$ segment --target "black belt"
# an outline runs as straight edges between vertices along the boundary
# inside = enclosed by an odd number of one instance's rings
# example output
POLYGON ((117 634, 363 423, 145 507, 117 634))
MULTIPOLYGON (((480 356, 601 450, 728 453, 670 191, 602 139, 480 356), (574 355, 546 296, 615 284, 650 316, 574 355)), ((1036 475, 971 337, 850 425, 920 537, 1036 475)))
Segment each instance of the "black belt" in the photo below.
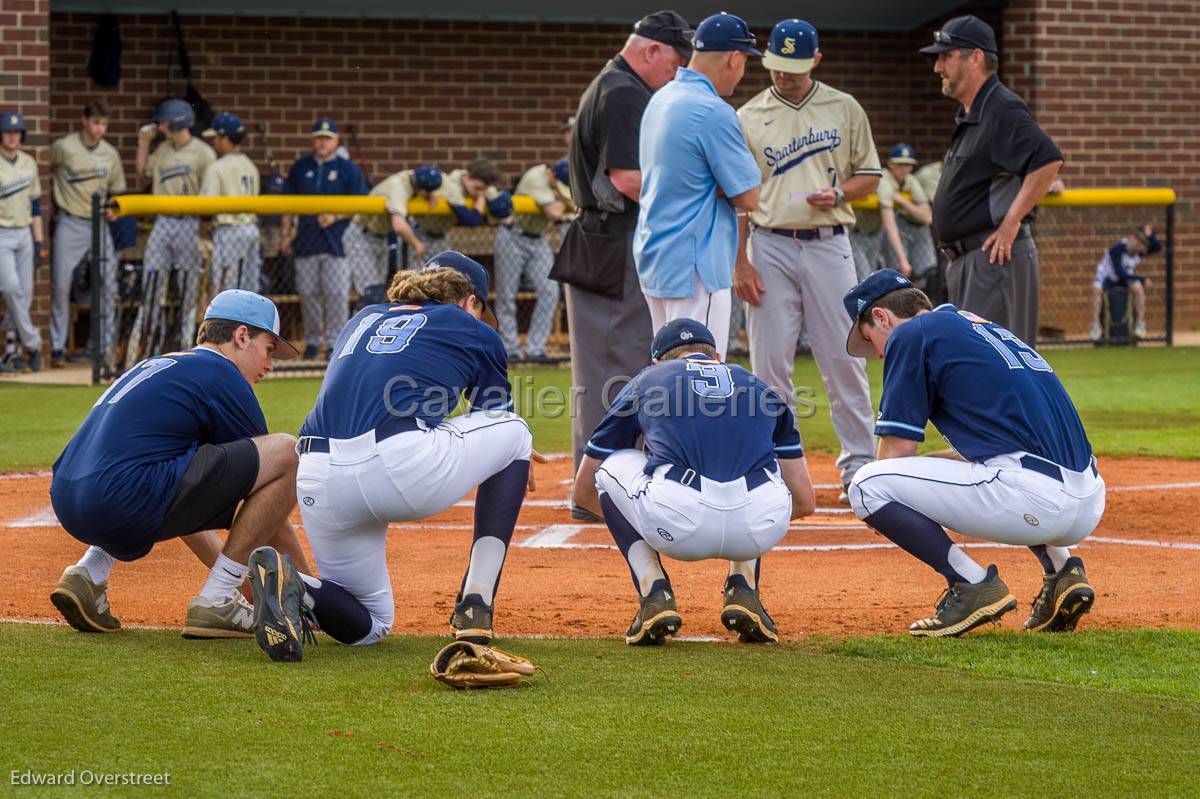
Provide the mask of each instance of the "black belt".
MULTIPOLYGON (((406 432, 422 429, 424 423, 418 419, 410 417, 399 417, 389 419, 374 429, 375 439, 377 444, 395 435, 406 432)), ((330 453, 330 439, 322 437, 310 436, 302 436, 299 440, 297 451, 302 455, 312 452, 319 453, 330 453)))
POLYGON ((539 239, 543 237, 543 233, 531 233, 513 224, 501 224, 501 226, 510 230, 518 233, 524 237, 532 239, 539 239))
MULTIPOLYGON (((699 473, 692 469, 680 466, 671 466, 665 474, 664 478, 699 491, 701 490, 699 473)), ((756 469, 744 476, 747 490, 752 490, 769 481, 772 473, 765 469, 756 469)))
MULTIPOLYGON (((948 259, 952 261, 982 247, 983 243, 996 231, 990 230, 968 236, 952 243, 939 243, 938 248, 948 259)), ((1033 238, 1030 226, 1026 224, 1021 224, 1014 241, 1033 238)))
MULTIPOLYGON (((1039 457, 1027 454, 1020 457, 1020 463, 1022 467, 1039 473, 1052 478, 1060 482, 1065 482, 1062 473, 1062 468, 1052 462, 1046 460, 1039 457)), ((1094 477, 1098 475, 1094 458, 1090 461, 1090 469, 1094 477)))
POLYGON ((774 234, 798 240, 807 241, 821 239, 821 230, 826 229, 831 230, 830 237, 845 234, 845 227, 841 225, 836 225, 829 228, 789 229, 773 228, 767 228, 768 231, 774 234))

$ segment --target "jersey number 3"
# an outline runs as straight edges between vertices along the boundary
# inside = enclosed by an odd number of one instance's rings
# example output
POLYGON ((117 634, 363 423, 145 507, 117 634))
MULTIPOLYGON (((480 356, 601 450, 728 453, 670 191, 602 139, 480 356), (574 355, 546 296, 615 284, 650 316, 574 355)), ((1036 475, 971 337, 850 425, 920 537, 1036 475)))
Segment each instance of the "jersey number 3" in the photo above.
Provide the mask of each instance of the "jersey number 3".
POLYGON ((1053 372, 1052 367, 1033 349, 1008 330, 1000 327, 990 330, 983 325, 977 323, 972 325, 973 330, 983 337, 1005 360, 1009 369, 1021 369, 1027 367, 1036 371, 1053 372), (1007 346, 1006 342, 1015 346, 1007 346))
MULTIPOLYGON (((388 317, 376 327, 367 344, 367 352, 374 354, 394 354, 402 351, 410 344, 413 337, 426 323, 428 318, 425 314, 417 314, 388 317)), ((362 319, 346 342, 338 356, 339 360, 352 354, 362 337, 385 315, 380 313, 370 313, 362 319)))
POLYGON ((704 397, 725 398, 733 395, 733 385, 729 366, 716 362, 688 361, 686 366, 690 379, 690 386, 693 391, 704 397))

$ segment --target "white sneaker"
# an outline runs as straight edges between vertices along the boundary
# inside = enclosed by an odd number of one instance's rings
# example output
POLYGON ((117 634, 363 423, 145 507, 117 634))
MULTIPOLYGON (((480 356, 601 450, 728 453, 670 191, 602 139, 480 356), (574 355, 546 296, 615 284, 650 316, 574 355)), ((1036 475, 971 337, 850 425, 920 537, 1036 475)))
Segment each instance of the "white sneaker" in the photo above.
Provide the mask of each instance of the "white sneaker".
POLYGON ((1089 330, 1089 338, 1093 341, 1100 341, 1102 334, 1102 330, 1099 323, 1092 323, 1092 324, 1089 330))
POLYGON ((187 620, 181 635, 187 638, 230 638, 253 637, 255 630, 253 620, 253 606, 238 592, 229 596, 225 603, 215 604, 203 596, 197 596, 190 601, 187 610, 187 620))
POLYGON ((1134 336, 1139 339, 1147 337, 1147 330, 1144 322, 1139 321, 1139 322, 1135 324, 1134 331, 1134 336))

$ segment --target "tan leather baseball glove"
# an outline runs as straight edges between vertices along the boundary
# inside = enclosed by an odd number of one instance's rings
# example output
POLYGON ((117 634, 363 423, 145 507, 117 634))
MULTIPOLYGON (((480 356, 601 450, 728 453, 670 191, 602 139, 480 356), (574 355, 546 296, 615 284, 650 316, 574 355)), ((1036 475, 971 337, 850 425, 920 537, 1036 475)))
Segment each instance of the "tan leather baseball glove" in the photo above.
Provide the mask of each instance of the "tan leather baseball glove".
POLYGON ((464 641, 455 641, 439 651, 430 667, 430 673, 435 680, 456 689, 491 688, 514 687, 531 684, 526 678, 539 670, 532 662, 525 658, 485 646, 464 641))

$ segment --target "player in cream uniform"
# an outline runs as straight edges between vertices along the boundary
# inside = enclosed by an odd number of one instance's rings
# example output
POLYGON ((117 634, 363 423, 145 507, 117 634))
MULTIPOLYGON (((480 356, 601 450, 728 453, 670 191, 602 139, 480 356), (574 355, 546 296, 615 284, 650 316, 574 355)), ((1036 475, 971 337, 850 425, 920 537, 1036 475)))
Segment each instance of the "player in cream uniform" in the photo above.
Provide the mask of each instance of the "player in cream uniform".
MULTIPOLYGON (((35 247, 39 253, 43 251, 44 243, 40 202, 41 190, 36 161, 18 148, 26 136, 26 125, 20 112, 6 111, 0 114, 0 295, 3 299, 7 320, 11 321, 29 355, 29 367, 36 371, 41 369, 40 334, 30 318, 35 247)), ((27 364, 18 355, 9 366, 15 370, 23 370, 27 364)))
POLYGON ((481 157, 470 162, 463 168, 445 174, 440 187, 434 192, 435 196, 446 201, 452 212, 450 216, 433 214, 419 216, 417 222, 417 235, 428 247, 423 257, 414 257, 414 253, 410 251, 406 269, 418 268, 424 263, 424 259, 445 251, 451 246, 446 236, 454 225, 469 227, 481 226, 485 221, 486 201, 499 195, 499 190, 494 187, 500 182, 501 176, 494 163, 481 157))
MULTIPOLYGON (((138 173, 152 179, 153 194, 163 196, 195 196, 199 194, 207 170, 216 160, 216 155, 209 145, 193 137, 189 129, 196 122, 191 106, 183 100, 169 99, 160 104, 154 116, 156 126, 146 125, 139 132, 139 143, 135 162, 138 173), (149 148, 156 131, 163 133, 167 138, 150 154, 149 148)), ((156 219, 145 248, 144 261, 147 267, 158 269, 165 273, 176 270, 180 272, 181 307, 185 309, 195 308, 203 257, 200 248, 198 216, 167 216, 163 215, 156 219)), ((190 347, 195 319, 186 313, 181 313, 180 347, 190 347)))
POLYGON ((532 197, 542 211, 541 215, 516 214, 510 225, 503 225, 497 230, 495 263, 496 273, 496 312, 500 334, 510 359, 546 360, 545 350, 559 302, 559 284, 549 276, 554 257, 545 235, 552 225, 565 219, 575 208, 570 193, 567 159, 562 159, 553 166, 538 163, 526 171, 518 182, 514 194, 532 197), (520 352, 516 315, 516 296, 523 273, 528 275, 536 295, 536 302, 530 324, 524 352, 520 352))
MULTIPOLYGON (((111 111, 105 101, 95 100, 84 106, 80 130, 56 140, 52 146, 50 160, 54 201, 56 209, 52 255, 51 367, 63 367, 70 314, 70 292, 74 268, 92 246, 91 206, 93 193, 100 191, 107 197, 126 191, 126 179, 121 159, 116 149, 104 139, 111 111)), ((102 315, 104 340, 110 348, 114 343, 116 272, 114 259, 111 266, 107 261, 104 269, 102 315)), ((106 255, 115 253, 108 225, 102 227, 101 234, 102 249, 106 255)))
POLYGON ((864 361, 846 354, 844 344, 849 326, 840 300, 857 282, 847 230, 856 220, 849 201, 870 195, 878 185, 882 172, 866 113, 851 96, 811 79, 811 71, 821 62, 816 30, 807 22, 792 19, 780 22, 773 30, 763 64, 770 71, 773 86, 755 96, 738 111, 746 140, 763 173, 759 208, 750 214, 751 235, 746 217, 740 217, 739 249, 734 278, 736 294, 746 301, 752 371, 794 406, 793 363, 802 321, 830 400, 830 413, 842 448, 837 463, 845 487, 859 468, 874 458, 873 411, 864 361))
POLYGON ((429 247, 417 234, 408 218, 408 202, 415 197, 422 198, 432 205, 437 203, 436 191, 444 184, 441 169, 433 165, 423 165, 413 169, 400 171, 389 176, 370 190, 369 196, 383 196, 386 201, 386 215, 359 214, 354 217, 344 237, 344 243, 350 264, 353 287, 360 298, 370 286, 386 286, 388 263, 388 235, 391 231, 407 243, 414 260, 423 261, 429 247))
POLYGON ((885 172, 877 190, 883 234, 881 253, 884 267, 895 269, 910 279, 919 278, 936 265, 937 259, 929 226, 932 219, 931 200, 924 187, 913 173, 917 160, 913 149, 909 144, 899 143, 890 150, 885 172))
MULTIPOLYGON (((228 289, 241 289, 258 292, 260 288, 262 258, 260 238, 256 214, 216 214, 213 219, 212 239, 213 243, 211 282, 214 295, 228 289)), ((254 162, 241 151, 240 146, 245 136, 245 129, 239 117, 231 112, 223 112, 214 119, 211 126, 204 134, 220 157, 205 171, 199 194, 206 196, 258 196, 260 192, 260 173, 254 162)))

